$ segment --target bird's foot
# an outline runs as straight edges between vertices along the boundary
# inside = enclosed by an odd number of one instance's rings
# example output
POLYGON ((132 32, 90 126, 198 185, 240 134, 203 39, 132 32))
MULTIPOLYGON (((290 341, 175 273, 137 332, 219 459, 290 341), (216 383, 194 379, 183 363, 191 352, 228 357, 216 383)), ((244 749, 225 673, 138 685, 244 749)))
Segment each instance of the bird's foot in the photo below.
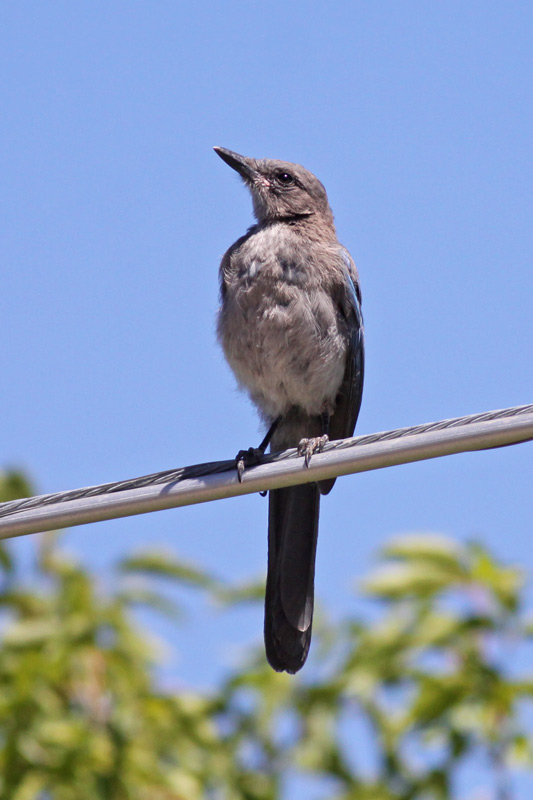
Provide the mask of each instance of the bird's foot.
POLYGON ((317 452, 321 452, 329 440, 328 434, 323 436, 310 438, 305 438, 300 441, 298 447, 298 453, 300 456, 304 456, 305 462, 305 467, 309 467, 311 456, 317 452))
POLYGON ((251 447, 246 450, 240 450, 235 459, 239 482, 242 482, 242 477, 246 468, 259 465, 261 463, 264 456, 264 449, 251 447))

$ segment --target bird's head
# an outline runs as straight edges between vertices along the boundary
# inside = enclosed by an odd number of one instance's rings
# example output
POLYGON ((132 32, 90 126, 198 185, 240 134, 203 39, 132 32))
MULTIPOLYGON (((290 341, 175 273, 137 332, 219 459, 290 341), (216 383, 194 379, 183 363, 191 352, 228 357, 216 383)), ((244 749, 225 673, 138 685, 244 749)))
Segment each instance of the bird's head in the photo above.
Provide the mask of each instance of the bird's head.
POLYGON ((324 186, 313 174, 300 165, 272 159, 256 159, 243 156, 223 147, 213 147, 216 153, 239 174, 250 190, 253 202, 254 214, 259 223, 279 221, 318 216, 329 225, 333 227, 333 218, 324 186))

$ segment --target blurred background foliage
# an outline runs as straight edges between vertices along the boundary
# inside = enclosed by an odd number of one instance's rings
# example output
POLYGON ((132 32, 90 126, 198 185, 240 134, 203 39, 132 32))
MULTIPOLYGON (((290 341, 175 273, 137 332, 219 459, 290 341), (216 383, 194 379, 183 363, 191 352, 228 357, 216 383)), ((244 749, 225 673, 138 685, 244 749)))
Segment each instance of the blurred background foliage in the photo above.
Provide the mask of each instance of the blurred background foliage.
MULTIPOLYGON (((520 674, 521 652, 531 647, 533 628, 524 605, 524 578, 519 569, 504 565, 479 544, 460 545, 448 538, 428 534, 397 537, 380 553, 377 567, 365 580, 362 591, 372 602, 366 615, 331 623, 322 608, 317 615, 312 667, 296 678, 275 674, 266 664, 262 649, 251 648, 247 661, 208 693, 163 690, 157 679, 158 648, 136 620, 134 610, 142 606, 179 620, 180 610, 167 588, 170 581, 230 605, 262 601, 261 586, 228 587, 171 554, 152 551, 126 557, 116 567, 111 590, 103 588, 98 578, 66 554, 57 535, 36 536, 32 570, 20 570, 6 543, 0 546, 2 641, 0 655, 0 800, 196 800, 200 798, 262 800, 286 797, 296 781, 312 787, 299 795, 345 800, 445 800, 456 797, 456 776, 470 759, 482 760, 489 798, 512 800, 514 773, 533 767, 533 735, 527 712, 533 693, 533 677, 520 674)), ((0 473, 0 502, 33 493, 22 473, 0 473)))

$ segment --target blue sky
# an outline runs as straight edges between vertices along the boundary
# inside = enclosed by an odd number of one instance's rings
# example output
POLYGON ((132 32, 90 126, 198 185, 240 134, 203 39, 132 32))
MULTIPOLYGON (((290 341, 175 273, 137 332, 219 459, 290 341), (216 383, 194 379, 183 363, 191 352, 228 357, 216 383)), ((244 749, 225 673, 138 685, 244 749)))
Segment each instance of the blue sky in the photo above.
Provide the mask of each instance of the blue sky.
MULTIPOLYGON (((248 155, 301 162, 326 184, 341 240, 353 254, 361 275, 367 343, 367 372, 359 434, 531 402, 533 397, 533 260, 531 132, 533 128, 533 6, 529 3, 305 2, 258 4, 231 0, 206 5, 182 2, 39 3, 3 4, 0 12, 2 281, 0 312, 2 367, 0 465, 27 468, 40 491, 49 492, 121 479, 192 463, 225 458, 258 441, 260 430, 253 408, 236 387, 214 338, 218 263, 223 252, 252 222, 250 199, 233 172, 210 150, 216 143, 248 155)), ((437 530, 462 540, 478 537, 502 557, 532 572, 531 444, 496 451, 459 456, 344 478, 323 502, 317 569, 317 594, 338 614, 354 608, 353 581, 369 570, 378 548, 392 533, 437 530)), ((266 501, 255 496, 78 528, 69 533, 68 545, 101 571, 127 549, 158 543, 205 564, 230 581, 263 574, 266 556, 266 501)), ((180 680, 207 683, 238 658, 242 644, 261 637, 261 610, 243 613, 237 626, 214 618, 207 611, 175 635, 180 680)))

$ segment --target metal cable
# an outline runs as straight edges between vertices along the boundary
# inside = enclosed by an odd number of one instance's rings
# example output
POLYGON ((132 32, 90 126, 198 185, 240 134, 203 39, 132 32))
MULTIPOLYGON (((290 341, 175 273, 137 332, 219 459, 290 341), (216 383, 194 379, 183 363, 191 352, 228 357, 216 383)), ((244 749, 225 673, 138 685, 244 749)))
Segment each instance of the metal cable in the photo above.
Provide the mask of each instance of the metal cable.
POLYGON ((470 450, 498 447, 533 440, 533 404, 529 404, 336 441, 328 443, 321 454, 314 456, 308 471, 287 463, 301 458, 295 449, 265 456, 260 466, 247 470, 243 485, 236 481, 235 459, 211 462, 169 470, 128 480, 12 501, 0 504, 0 538, 7 536, 138 513, 256 491, 261 488, 271 488, 388 466, 470 450), (67 512, 41 513, 43 509, 66 504, 75 508, 90 498, 94 498, 98 511, 93 516, 85 502, 83 514, 69 516, 67 512), (114 511, 104 511, 104 502, 97 499, 109 496, 109 506, 114 505, 114 511), (185 482, 193 489, 190 498, 184 497, 187 490, 179 486, 185 482), (156 494, 150 491, 150 506, 145 488, 162 487, 156 494), (472 434, 457 432, 452 436, 452 429, 471 428, 472 434), (28 519, 28 524, 12 524, 22 515, 28 519), (230 473, 221 479, 209 480, 225 473, 230 473), (132 495, 136 499, 128 509, 132 495), (207 483, 212 487, 206 495, 207 483), (182 497, 174 498, 179 490, 182 497), (352 451, 341 456, 341 451, 352 451))

